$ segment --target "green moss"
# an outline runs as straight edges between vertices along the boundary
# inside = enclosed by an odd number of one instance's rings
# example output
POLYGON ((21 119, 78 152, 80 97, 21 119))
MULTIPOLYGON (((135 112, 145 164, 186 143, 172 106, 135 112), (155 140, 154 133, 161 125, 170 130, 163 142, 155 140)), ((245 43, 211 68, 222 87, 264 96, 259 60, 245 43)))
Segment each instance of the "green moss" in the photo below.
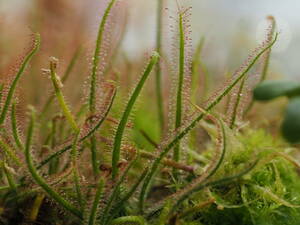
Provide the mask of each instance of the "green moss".
POLYGON ((278 224, 296 224, 300 219, 300 198, 299 194, 300 182, 299 176, 295 167, 291 162, 282 157, 279 153, 285 154, 288 146, 279 140, 275 140, 272 136, 268 134, 263 130, 253 130, 249 129, 238 135, 235 141, 239 141, 242 145, 236 149, 232 149, 230 156, 219 171, 217 177, 232 173, 232 170, 238 170, 244 166, 244 164, 258 157, 260 161, 256 167, 243 178, 229 184, 210 188, 212 195, 217 201, 210 208, 204 209, 193 217, 192 220, 196 219, 207 225, 228 224, 254 224, 270 224, 274 225, 278 224))

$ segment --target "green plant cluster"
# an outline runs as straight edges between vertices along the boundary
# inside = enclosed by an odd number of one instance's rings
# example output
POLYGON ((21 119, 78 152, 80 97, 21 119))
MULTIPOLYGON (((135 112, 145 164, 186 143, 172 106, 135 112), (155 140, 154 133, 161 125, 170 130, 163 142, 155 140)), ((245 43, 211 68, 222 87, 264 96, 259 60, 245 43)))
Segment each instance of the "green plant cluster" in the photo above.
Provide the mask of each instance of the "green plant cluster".
MULTIPOLYGON (((116 225, 120 224, 199 225, 237 224, 246 225, 285 224, 296 225, 300 220, 300 183, 297 171, 300 167, 299 163, 294 159, 295 149, 280 139, 276 139, 262 129, 241 128, 237 116, 243 90, 250 70, 265 56, 265 65, 269 58, 271 49, 279 36, 272 31, 267 41, 257 48, 244 64, 202 108, 197 105, 197 71, 202 64, 199 58, 203 42, 202 38, 190 64, 187 58, 188 22, 189 8, 178 8, 178 68, 175 84, 176 98, 174 102, 174 120, 166 134, 162 93, 160 60, 164 57, 161 47, 161 25, 158 25, 157 38, 157 50, 152 53, 142 73, 125 104, 119 100, 119 90, 116 86, 117 81, 105 80, 100 73, 101 54, 107 21, 117 1, 110 0, 100 22, 89 78, 88 96, 77 112, 66 101, 63 84, 77 61, 80 51, 76 52, 64 76, 58 75, 58 60, 52 56, 49 61, 49 68, 43 71, 49 76, 53 89, 53 93, 41 111, 32 106, 28 107, 26 129, 19 129, 19 121, 16 113, 18 105, 15 92, 20 79, 31 60, 39 50, 41 39, 39 34, 35 35, 34 43, 24 59, 12 82, 8 85, 1 85, 0 142, 1 155, 0 186, 0 224, 63 224, 116 225), (148 123, 150 129, 141 131, 132 125, 131 117, 138 98, 144 99, 140 94, 156 68, 155 85, 160 132, 165 136, 159 143, 148 135, 154 126, 148 123), (228 122, 217 112, 216 107, 237 88, 237 97, 234 102, 231 118, 228 122), (197 151, 195 131, 200 127, 207 136, 201 152, 197 151), (139 133, 152 148, 143 149, 132 136, 139 133), (43 130, 42 146, 36 136, 37 130, 43 130), (122 111, 113 129, 111 124, 115 122, 114 111, 122 111), (192 85, 187 86, 188 76, 192 76, 192 85), (53 112, 48 120, 47 113, 50 108, 53 112), (102 99, 98 99, 99 87, 102 99), (187 102, 191 102, 191 107, 186 106, 187 102), (58 137, 64 141, 58 142, 58 137), (51 104, 55 100, 57 105, 51 104)), ((158 3, 158 23, 162 22, 162 1, 158 3)), ((144 118, 146 112, 141 116, 135 115, 139 119, 144 118)), ((261 74, 266 75, 266 66, 261 74)))

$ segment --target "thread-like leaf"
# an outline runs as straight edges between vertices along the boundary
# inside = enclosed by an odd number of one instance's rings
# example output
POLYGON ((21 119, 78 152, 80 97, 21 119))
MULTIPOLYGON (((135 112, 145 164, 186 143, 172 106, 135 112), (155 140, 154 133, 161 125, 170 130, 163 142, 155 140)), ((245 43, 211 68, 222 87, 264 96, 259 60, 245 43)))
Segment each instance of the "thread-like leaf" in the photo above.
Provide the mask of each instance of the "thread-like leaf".
POLYGON ((40 194, 39 192, 35 198, 32 208, 28 217, 28 220, 31 221, 36 221, 40 209, 44 199, 45 199, 45 194, 40 194))
POLYGON ((283 205, 287 207, 294 208, 300 208, 300 205, 293 204, 289 202, 288 202, 275 194, 268 188, 262 187, 258 185, 250 185, 259 192, 260 192, 265 196, 269 198, 273 201, 281 205, 283 205))
MULTIPOLYGON (((263 82, 266 79, 269 67, 271 53, 271 49, 269 49, 264 55, 262 65, 261 74, 259 82, 263 82)), ((272 16, 268 16, 267 19, 271 23, 269 28, 269 32, 267 34, 267 38, 270 42, 274 37, 276 28, 276 22, 274 17, 272 16)), ((249 112, 252 108, 254 104, 254 99, 252 98, 248 106, 244 112, 245 113, 249 112)))
POLYGON ((257 159, 254 163, 253 163, 247 168, 241 172, 234 175, 233 175, 223 178, 217 180, 204 183, 197 186, 187 192, 178 199, 170 211, 170 215, 172 215, 180 204, 194 193, 199 191, 206 187, 213 186, 217 186, 225 184, 241 177, 248 173, 257 165, 258 161, 257 159))
POLYGON ((3 162, 3 165, 2 166, 4 170, 4 172, 7 178, 7 180, 11 189, 11 190, 15 192, 17 188, 17 186, 14 180, 14 178, 7 165, 3 162))
POLYGON ((109 211, 111 210, 113 202, 114 202, 117 197, 118 194, 120 190, 120 187, 124 182, 130 169, 132 168, 139 158, 137 155, 133 161, 128 165, 126 169, 123 173, 119 180, 115 186, 110 197, 108 199, 105 207, 102 214, 100 221, 101 223, 105 224, 104 221, 106 221, 106 220, 109 215, 109 211))
MULTIPOLYGON (((70 75, 73 70, 73 69, 80 54, 82 50, 80 46, 75 52, 67 67, 66 71, 65 71, 63 76, 62 77, 61 82, 64 84, 66 82, 70 75)), ((45 114, 53 101, 55 95, 51 95, 46 102, 41 113, 41 116, 45 114)))
MULTIPOLYGON (((82 142, 87 139, 95 133, 99 128, 105 120, 112 106, 116 95, 116 91, 114 91, 111 99, 102 117, 101 118, 91 130, 85 135, 79 139, 79 142, 82 142)), ((72 145, 68 145, 63 148, 52 154, 45 159, 38 165, 37 169, 39 169, 45 165, 53 159, 59 157, 59 156, 72 148, 72 145)))
MULTIPOLYGON (((184 76, 184 70, 185 64, 184 66, 185 60, 185 37, 183 21, 183 15, 180 11, 179 16, 179 62, 178 83, 177 89, 176 106, 176 110, 175 125, 175 129, 177 129, 181 126, 182 118, 182 96, 184 76)), ((180 158, 180 142, 178 142, 174 149, 173 159, 178 162, 180 158)), ((174 172, 174 176, 176 177, 176 169, 174 172)))
POLYGON ((103 191, 105 184, 104 179, 102 178, 100 178, 98 183, 97 188, 96 194, 93 202, 89 217, 88 224, 91 225, 95 225, 96 219, 96 214, 100 201, 103 191))
POLYGON ((182 190, 177 193, 175 193, 173 199, 180 199, 184 196, 188 196, 188 193, 191 193, 193 189, 200 185, 206 181, 216 173, 223 161, 225 156, 226 148, 226 138, 225 129, 224 125, 222 121, 210 116, 213 121, 219 126, 220 131, 217 150, 215 156, 213 157, 218 159, 213 161, 203 174, 197 178, 189 185, 182 190))
MULTIPOLYGON (((195 117, 187 126, 184 126, 183 130, 177 133, 174 138, 169 141, 165 146, 161 147, 161 153, 152 164, 149 172, 146 178, 142 187, 140 199, 141 203, 140 208, 142 211, 145 197, 148 189, 148 187, 162 160, 173 147, 188 133, 198 124, 198 122, 202 120, 205 114, 201 113, 195 117)), ((269 43, 260 50, 251 60, 246 67, 240 72, 238 74, 221 93, 214 98, 205 108, 205 111, 209 111, 223 99, 232 89, 247 73, 261 56, 264 53, 273 46, 277 39, 278 35, 277 33, 273 41, 269 43)))
POLYGON ((12 103, 11 114, 11 118, 12 130, 14 139, 17 146, 20 150, 23 150, 24 148, 23 144, 19 136, 19 134, 16 118, 16 103, 14 102, 12 103))
POLYGON ((203 208, 208 206, 215 202, 215 200, 216 199, 212 198, 206 201, 196 205, 192 207, 185 210, 178 215, 178 219, 179 217, 180 219, 191 215, 192 214, 194 214, 198 212, 203 209, 203 208))
MULTIPOLYGON (((148 168, 144 170, 137 181, 125 195, 115 206, 111 212, 111 218, 108 218, 110 219, 114 217, 122 208, 124 205, 130 198, 135 192, 141 183, 144 179, 146 175, 148 172, 148 168)), ((110 220, 109 219, 108 222, 107 221, 108 225, 110 220)))
POLYGON ((157 211, 159 207, 160 209, 164 203, 167 199, 174 200, 178 199, 197 186, 201 185, 200 184, 205 182, 216 173, 223 161, 225 156, 226 150, 226 138, 225 127, 222 121, 221 120, 206 112, 197 107, 200 110, 204 113, 207 114, 208 119, 217 125, 218 134, 216 152, 211 161, 211 162, 202 173, 202 174, 193 180, 190 184, 186 186, 182 189, 171 195, 165 199, 161 200, 155 207, 151 209, 149 214, 150 214, 154 211, 157 211))
POLYGON ((31 114, 30 122, 28 127, 26 140, 25 147, 25 156, 28 169, 32 177, 36 183, 56 201, 60 205, 68 211, 70 212, 79 218, 82 219, 82 213, 70 203, 61 196, 47 184, 45 180, 38 173, 34 166, 30 151, 31 151, 32 139, 33 134, 35 125, 35 114, 33 111, 31 114))
POLYGON ((171 206, 171 202, 172 201, 169 200, 165 201, 165 204, 159 216, 158 221, 158 225, 163 225, 167 224, 168 216, 171 206))
POLYGON ((93 134, 91 137, 90 149, 91 151, 91 158, 93 171, 94 175, 97 175, 99 171, 98 169, 97 156, 96 150, 97 152, 96 138, 93 134))
POLYGON ((35 39, 34 44, 32 49, 27 55, 21 65, 11 85, 10 86, 4 105, 0 115, 0 124, 1 126, 4 122, 6 118, 7 113, 10 105, 13 98, 14 93, 19 80, 23 74, 30 61, 35 54, 38 50, 40 46, 40 36, 37 32, 35 35, 35 39))
MULTIPOLYGON (((88 102, 89 108, 90 113, 94 114, 96 107, 96 91, 97 77, 98 67, 100 60, 100 54, 103 37, 106 23, 111 10, 116 1, 117 0, 111 0, 108 5, 101 20, 98 31, 94 53, 92 61, 92 69, 90 77, 90 90, 88 102)), ((91 155, 93 171, 95 175, 98 173, 97 157, 96 150, 97 149, 95 136, 94 138, 93 134, 91 137, 91 155)))
MULTIPOLYGON (((3 93, 4 85, 5 84, 0 84, 0 102, 2 102, 3 93)), ((0 110, 1 112, 1 108, 0 106, 0 110)))
POLYGON ((236 121, 238 108, 241 100, 242 95, 246 80, 246 78, 245 76, 242 80, 237 93, 236 100, 234 103, 232 115, 230 122, 230 127, 231 129, 234 128, 235 123, 236 121))
POLYGON ((113 179, 117 176, 118 170, 118 165, 117 167, 120 157, 120 152, 122 139, 124 130, 130 114, 134 104, 138 97, 142 89, 144 84, 156 63, 157 63, 159 58, 159 54, 156 52, 154 52, 151 57, 149 63, 146 68, 146 69, 134 90, 125 108, 125 110, 122 116, 115 135, 114 142, 112 158, 112 175, 113 179))
POLYGON ((9 158, 11 158, 14 163, 19 166, 22 166, 22 163, 19 158, 16 154, 14 149, 12 149, 1 137, 0 139, 0 146, 1 148, 9 158))
MULTIPOLYGON (((51 122, 52 122, 51 127, 51 133, 49 135, 49 139, 46 141, 51 141, 51 148, 54 148, 56 146, 57 140, 57 118, 55 118, 57 117, 53 118, 51 122)), ((57 172, 59 162, 59 158, 58 158, 51 160, 51 161, 49 165, 49 174, 53 174, 57 172)))
MULTIPOLYGON (((156 78, 155 82, 156 86, 156 94, 157 102, 158 116, 160 123, 161 131, 163 131, 164 127, 164 114, 163 101, 161 83, 161 66, 159 62, 156 67, 156 78)), ((163 4, 163 0, 157 0, 157 15, 156 28, 157 26, 156 32, 157 30, 156 37, 156 50, 161 56, 162 42, 162 24, 163 4)))
POLYGON ((101 20, 98 31, 95 49, 94 52, 92 63, 92 69, 90 77, 91 81, 90 85, 89 104, 89 108, 91 113, 95 113, 94 112, 96 108, 96 99, 95 101, 96 95, 96 88, 97 72, 100 59, 100 54, 103 37, 104 32, 106 23, 111 10, 116 1, 117 0, 111 0, 108 5, 101 20))
POLYGON ((56 96, 62 111, 64 115, 69 123, 71 127, 75 133, 79 131, 79 128, 71 112, 64 99, 64 97, 61 90, 61 82, 58 76, 55 71, 56 67, 57 67, 57 63, 55 58, 51 57, 50 62, 50 70, 51 80, 54 88, 55 94, 56 96))
POLYGON ((78 145, 78 140, 80 132, 80 130, 78 130, 76 134, 75 132, 75 137, 72 146, 71 154, 71 158, 73 169, 73 179, 75 187, 77 198, 77 200, 81 208, 81 211, 83 211, 83 199, 81 191, 80 182, 80 178, 78 168, 77 158, 78 156, 78 149, 77 143, 78 145))
MULTIPOLYGON (((263 63, 261 76, 260 81, 261 82, 265 80, 266 79, 269 66, 271 51, 271 49, 269 49, 265 54, 265 58, 263 63)), ((268 16, 267 18, 270 22, 271 24, 269 30, 268 37, 266 38, 271 41, 274 37, 276 26, 276 22, 274 17, 272 16, 268 16)))
MULTIPOLYGON (((195 172, 194 171, 194 167, 189 165, 187 165, 183 163, 174 161, 175 160, 167 159, 163 159, 162 161, 162 165, 163 164, 166 166, 172 167, 172 168, 181 170, 191 173, 195 172)), ((140 153, 141 157, 148 159, 153 160, 156 158, 156 155, 150 152, 146 151, 140 150, 140 153)))

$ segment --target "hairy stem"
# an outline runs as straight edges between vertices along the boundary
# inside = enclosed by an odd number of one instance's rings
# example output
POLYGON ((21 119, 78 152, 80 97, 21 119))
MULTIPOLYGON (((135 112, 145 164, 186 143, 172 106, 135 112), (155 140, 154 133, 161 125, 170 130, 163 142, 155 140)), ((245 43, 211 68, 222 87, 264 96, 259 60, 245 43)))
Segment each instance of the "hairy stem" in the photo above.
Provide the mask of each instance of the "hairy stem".
POLYGON ((129 164, 119 180, 116 184, 114 188, 110 197, 108 198, 107 203, 103 211, 102 216, 100 220, 101 224, 105 224, 105 222, 108 218, 109 213, 113 205, 113 203, 117 197, 120 192, 119 193, 121 185, 123 184, 127 175, 129 171, 134 165, 137 161, 138 160, 138 156, 136 156, 136 158, 129 164))

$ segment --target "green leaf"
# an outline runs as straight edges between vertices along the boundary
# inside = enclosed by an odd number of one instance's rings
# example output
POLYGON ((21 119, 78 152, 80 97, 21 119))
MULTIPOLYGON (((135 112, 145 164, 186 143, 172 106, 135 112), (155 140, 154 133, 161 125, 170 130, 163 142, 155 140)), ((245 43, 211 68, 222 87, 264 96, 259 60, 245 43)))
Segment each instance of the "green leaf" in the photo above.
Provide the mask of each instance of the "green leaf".
POLYGON ((97 188, 96 194, 94 199, 90 213, 89 219, 88 222, 89 225, 95 225, 96 223, 96 215, 97 211, 100 201, 101 197, 103 193, 103 190, 105 186, 105 182, 103 178, 100 178, 98 183, 97 188))
POLYGON ((31 156, 32 139, 34 131, 35 123, 35 115, 33 111, 32 113, 27 132, 27 135, 25 147, 25 157, 27 166, 30 173, 34 181, 46 192, 59 204, 68 211, 70 212, 79 218, 82 219, 82 213, 69 202, 66 200, 57 192, 48 185, 43 177, 39 175, 35 167, 34 166, 33 160, 31 156))
MULTIPOLYGON (((183 21, 183 13, 180 13, 179 16, 179 61, 178 82, 177 90, 176 105, 175 126, 175 130, 181 126, 182 120, 182 106, 183 102, 182 101, 184 77, 185 61, 185 35, 183 21)), ((174 149, 173 158, 177 163, 180 159, 180 142, 178 142, 174 149)), ((173 174, 176 179, 177 177, 177 173, 175 169, 174 168, 173 174)))
POLYGON ((101 216, 100 222, 103 224, 107 224, 105 222, 113 205, 113 203, 120 193, 120 188, 123 183, 124 183, 126 178, 129 171, 136 163, 139 158, 140 157, 136 156, 135 159, 133 159, 127 167, 123 174, 121 176, 119 180, 116 184, 112 192, 108 199, 105 207, 101 216))
MULTIPOLYGON (((79 139, 79 142, 82 142, 93 135, 100 127, 103 123, 108 115, 112 106, 116 95, 116 91, 115 90, 110 101, 101 118, 91 130, 84 136, 79 139)), ((59 157, 59 156, 72 148, 72 144, 66 146, 52 154, 42 161, 37 167, 37 169, 39 169, 41 168, 53 159, 59 157)))
MULTIPOLYGON (((139 186, 147 174, 148 172, 148 168, 146 168, 141 174, 136 182, 132 185, 130 189, 118 203, 117 202, 115 206, 112 210, 111 213, 111 217, 117 215, 124 205, 133 195, 136 191, 139 186)), ((109 220, 108 223, 109 225, 109 220)))
MULTIPOLYGON (((152 164, 149 172, 145 179, 141 192, 140 197, 140 210, 143 211, 144 200, 146 196, 148 189, 153 177, 157 171, 159 167, 160 163, 163 159, 174 146, 187 134, 198 124, 198 122, 202 120, 205 114, 201 113, 186 126, 179 132, 164 146, 160 150, 160 154, 152 164)), ((234 78, 219 95, 214 98, 205 108, 204 111, 209 111, 213 109, 215 105, 217 105, 232 89, 240 80, 244 78, 249 71, 259 58, 269 49, 273 46, 277 39, 278 35, 277 33, 273 41, 263 48, 252 58, 247 67, 238 73, 237 77, 234 78)))
POLYGON ((90 77, 91 80, 89 97, 88 102, 89 100, 89 109, 93 114, 96 108, 96 87, 97 81, 96 83, 97 77, 97 73, 100 60, 100 56, 101 46, 103 41, 103 37, 105 29, 105 26, 107 22, 108 17, 114 4, 115 4, 116 0, 111 0, 106 8, 103 16, 99 25, 99 26, 94 54, 92 60, 92 69, 90 77))
POLYGON ((24 147, 22 142, 19 136, 18 125, 17 127, 16 112, 16 103, 14 102, 12 103, 11 112, 11 123, 13 136, 16 144, 19 149, 23 151, 24 147))
MULTIPOLYGON (((157 64, 156 71, 156 78, 155 83, 156 87, 157 106, 158 110, 158 116, 159 118, 161 131, 163 131, 164 127, 164 117, 163 100, 161 84, 161 77, 162 73, 160 64, 157 64)), ((156 37, 156 50, 161 56, 162 44, 162 36, 163 16, 163 0, 157 0, 157 12, 156 37)))
POLYGON ((146 68, 146 69, 137 85, 134 90, 127 104, 124 112, 121 118, 121 120, 118 126, 114 140, 113 152, 112 157, 112 177, 115 178, 118 172, 118 164, 120 157, 120 152, 122 139, 125 128, 126 125, 130 114, 133 107, 144 85, 144 84, 152 70, 158 61, 159 57, 159 54, 155 51, 152 55, 150 60, 146 68))
MULTIPOLYGON (((99 25, 95 48, 94 53, 92 60, 92 70, 90 76, 90 85, 89 96, 88 100, 89 110, 91 114, 94 114, 96 110, 96 96, 97 78, 97 74, 99 67, 101 49, 103 42, 104 33, 106 24, 112 8, 117 0, 111 0, 108 5, 104 12, 104 14, 99 25)), ((97 151, 97 144, 96 139, 93 134, 91 137, 91 155, 93 171, 94 175, 98 174, 97 151)))
POLYGON ((4 123, 10 105, 13 98, 14 93, 19 80, 23 74, 30 61, 35 54, 38 50, 40 46, 40 34, 36 33, 35 35, 35 39, 34 44, 32 49, 27 55, 21 65, 10 87, 0 116, 0 125, 4 123))
POLYGON ((54 89, 56 98, 63 113, 63 114, 66 118, 74 132, 75 133, 76 133, 80 130, 71 111, 66 103, 62 92, 61 89, 62 84, 60 79, 55 70, 56 70, 57 64, 56 59, 53 57, 51 57, 50 62, 50 71, 51 79, 54 89))
MULTIPOLYGON (((62 77, 61 82, 64 84, 66 82, 70 75, 73 70, 73 69, 76 64, 78 57, 79 57, 82 50, 82 49, 80 46, 75 52, 66 69, 63 76, 62 77)), ((42 110, 41 111, 40 117, 42 117, 47 111, 51 105, 53 101, 55 96, 53 95, 51 95, 46 102, 42 110)))
POLYGON ((179 198, 173 206, 171 210, 170 215, 175 212, 175 211, 180 205, 183 201, 189 198, 192 194, 201 190, 205 188, 205 187, 214 186, 218 186, 223 184, 232 182, 237 179, 245 175, 255 168, 254 167, 258 164, 258 160, 256 160, 256 161, 239 173, 222 178, 217 180, 211 181, 205 183, 199 184, 200 185, 194 187, 179 198))

